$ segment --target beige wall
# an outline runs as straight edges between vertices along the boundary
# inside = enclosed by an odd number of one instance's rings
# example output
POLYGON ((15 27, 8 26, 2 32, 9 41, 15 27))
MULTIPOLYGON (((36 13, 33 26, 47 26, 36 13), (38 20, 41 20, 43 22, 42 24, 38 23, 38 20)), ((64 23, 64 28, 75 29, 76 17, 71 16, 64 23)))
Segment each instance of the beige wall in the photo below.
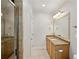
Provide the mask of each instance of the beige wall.
POLYGON ((28 0, 23 0, 23 8, 22 12, 23 16, 23 59, 30 59, 31 53, 31 22, 32 18, 31 20, 32 16, 32 10, 28 2, 28 0))
POLYGON ((33 35, 34 39, 33 37, 31 41, 32 41, 31 45, 32 43, 32 47, 43 48, 47 47, 46 46, 46 35, 48 34, 52 34, 53 32, 53 25, 52 27, 53 23, 52 16, 51 15, 47 13, 43 13, 35 12, 33 15, 33 25, 32 23, 33 27, 33 30, 32 28, 33 32, 33 35), (35 42, 37 43, 34 43, 35 42))

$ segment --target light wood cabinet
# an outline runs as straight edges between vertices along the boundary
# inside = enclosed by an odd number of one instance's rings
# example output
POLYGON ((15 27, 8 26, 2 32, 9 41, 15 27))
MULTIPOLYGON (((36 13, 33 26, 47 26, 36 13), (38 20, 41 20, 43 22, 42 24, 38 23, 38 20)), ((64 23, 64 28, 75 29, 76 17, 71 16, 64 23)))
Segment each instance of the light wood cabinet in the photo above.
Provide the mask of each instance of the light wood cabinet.
POLYGON ((6 37, 2 39, 1 44, 1 59, 8 59, 10 55, 14 52, 14 38, 12 37, 6 37))
POLYGON ((50 59, 69 59, 69 42, 64 41, 60 39, 53 36, 51 37, 53 38, 47 37, 46 38, 46 45, 48 53, 50 57, 50 59))
POLYGON ((67 45, 59 45, 57 46, 51 45, 51 59, 69 59, 69 46, 67 45))
POLYGON ((48 53, 50 57, 51 55, 51 51, 50 40, 48 40, 48 53))

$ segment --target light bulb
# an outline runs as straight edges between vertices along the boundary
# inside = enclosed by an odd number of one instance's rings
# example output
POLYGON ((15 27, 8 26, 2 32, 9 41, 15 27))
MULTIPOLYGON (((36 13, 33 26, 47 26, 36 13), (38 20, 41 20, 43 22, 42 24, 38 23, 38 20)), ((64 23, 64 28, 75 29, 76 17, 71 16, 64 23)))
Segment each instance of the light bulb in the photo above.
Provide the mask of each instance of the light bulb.
POLYGON ((47 5, 43 4, 42 3, 42 7, 45 7, 47 5))

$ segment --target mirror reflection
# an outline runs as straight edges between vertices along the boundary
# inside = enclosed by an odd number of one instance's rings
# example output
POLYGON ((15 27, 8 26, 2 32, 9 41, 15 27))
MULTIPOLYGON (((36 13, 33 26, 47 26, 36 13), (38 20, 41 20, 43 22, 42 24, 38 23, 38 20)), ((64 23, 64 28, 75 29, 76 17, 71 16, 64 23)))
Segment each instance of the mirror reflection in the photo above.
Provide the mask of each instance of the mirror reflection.
POLYGON ((15 48, 15 44, 14 46, 15 42, 14 31, 14 6, 7 0, 1 0, 1 15, 2 13, 1 18, 1 59, 10 59, 12 55, 13 57, 13 59, 15 59, 15 52, 14 54, 15 48))
MULTIPOLYGON (((70 28, 69 30, 70 24, 70 13, 66 13, 64 11, 62 16, 61 12, 59 16, 56 16, 57 14, 53 17, 54 19, 54 33, 55 35, 64 39, 68 41, 69 41, 70 33, 69 35, 70 28)), ((59 14, 59 13, 58 12, 58 14, 59 14)))

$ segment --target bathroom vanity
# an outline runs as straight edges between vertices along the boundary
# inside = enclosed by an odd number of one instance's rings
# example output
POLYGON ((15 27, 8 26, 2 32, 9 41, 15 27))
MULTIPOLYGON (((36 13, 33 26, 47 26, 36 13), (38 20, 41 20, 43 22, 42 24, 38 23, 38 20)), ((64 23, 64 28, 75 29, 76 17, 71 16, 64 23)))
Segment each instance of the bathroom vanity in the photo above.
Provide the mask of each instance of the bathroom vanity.
POLYGON ((54 35, 47 35, 46 38, 46 45, 47 51, 50 57, 50 59, 69 59, 69 47, 70 43, 59 38, 54 35))
POLYGON ((54 15, 53 16, 53 34, 51 35, 46 35, 46 45, 47 51, 50 57, 50 59, 69 59, 69 55, 70 43, 70 13, 67 11, 62 10, 58 10, 56 14, 54 15))
POLYGON ((6 37, 2 37, 1 40, 1 59, 8 59, 14 52, 14 37, 12 36, 4 36, 6 37))

